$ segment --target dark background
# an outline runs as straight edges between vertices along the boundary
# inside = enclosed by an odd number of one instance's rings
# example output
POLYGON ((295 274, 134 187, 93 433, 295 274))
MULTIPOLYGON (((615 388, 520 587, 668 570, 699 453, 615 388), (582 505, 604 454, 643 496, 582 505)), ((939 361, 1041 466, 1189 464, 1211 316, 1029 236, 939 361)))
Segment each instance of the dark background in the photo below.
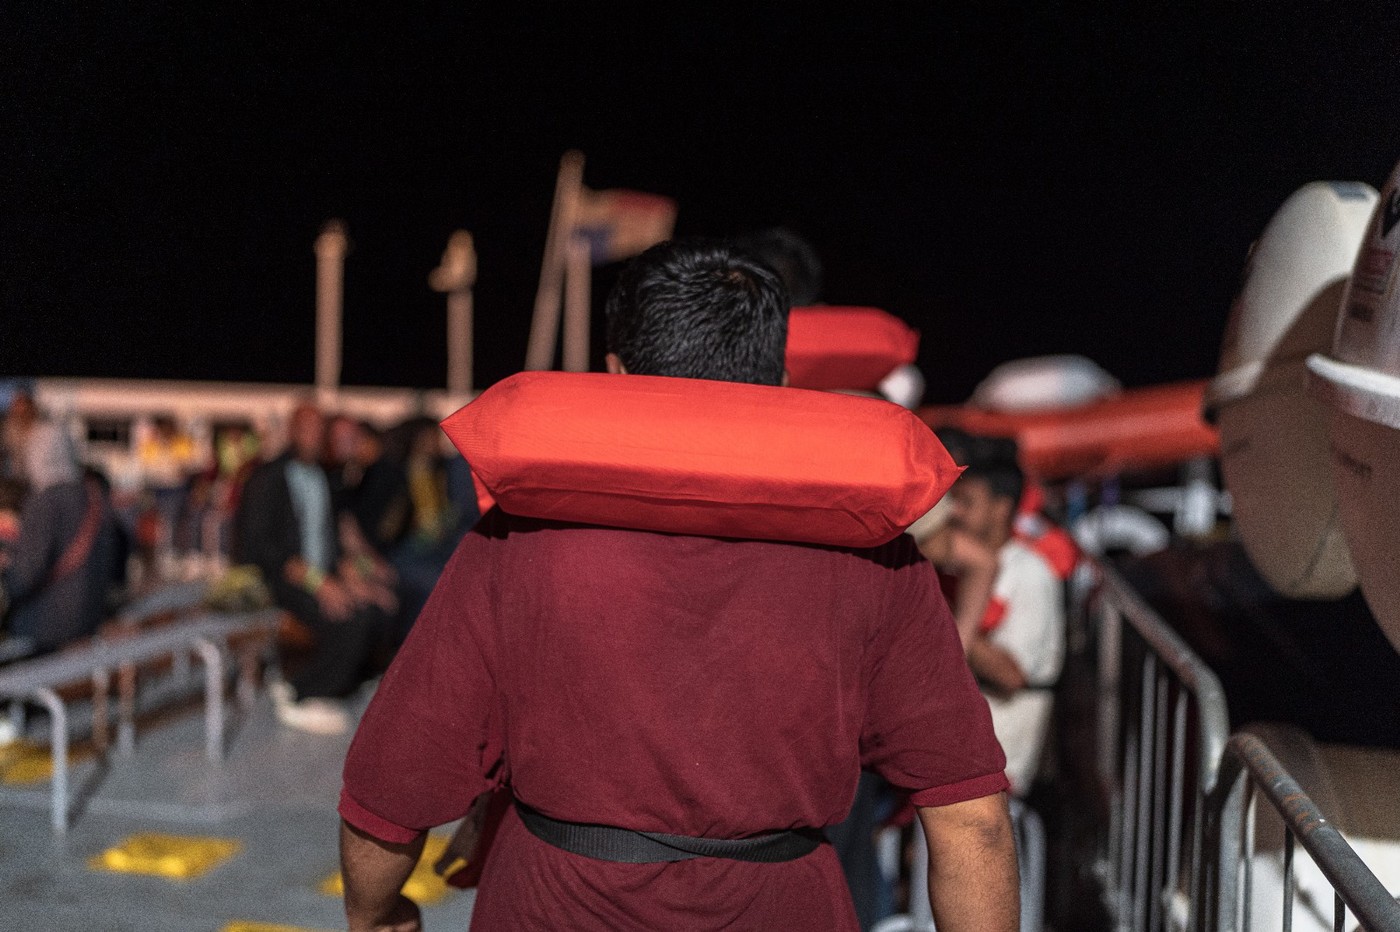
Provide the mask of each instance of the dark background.
MULTIPOLYGON (((1036 353, 1083 352, 1132 386, 1210 374, 1246 248, 1287 194, 1311 179, 1357 179, 1379 186, 1400 153, 1400 15, 1353 5, 1219 4, 1191 13, 1031 2, 1012 9, 896 13, 865 3, 819 14, 813 5, 614 8, 598 4, 511 6, 502 14, 464 3, 73 4, 12 2, 0 14, 0 374, 309 381, 313 373, 313 239, 325 218, 343 216, 354 242, 347 269, 344 374, 348 384, 440 385, 445 377, 444 304, 425 284, 452 228, 470 228, 479 244, 476 381, 484 386, 520 367, 558 157, 571 146, 588 154, 587 183, 663 193, 679 200, 679 234, 723 234, 783 223, 809 237, 826 263, 828 302, 882 305, 920 328, 931 400, 961 400, 995 363, 1036 353)), ((616 269, 602 269, 595 283, 601 297, 616 269)))

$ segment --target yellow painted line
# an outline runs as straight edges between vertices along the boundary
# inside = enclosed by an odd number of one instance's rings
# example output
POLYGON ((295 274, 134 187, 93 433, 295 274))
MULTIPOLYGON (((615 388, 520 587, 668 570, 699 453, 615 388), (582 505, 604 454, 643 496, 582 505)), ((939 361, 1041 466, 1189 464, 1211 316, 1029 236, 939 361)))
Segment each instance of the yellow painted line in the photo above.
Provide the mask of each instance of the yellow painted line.
POLYGON ((95 870, 156 876, 172 879, 185 880, 201 876, 239 852, 242 847, 241 842, 231 839, 168 835, 159 833, 140 833, 127 838, 119 844, 90 859, 87 865, 95 870))
POLYGON ((329 932, 329 930, 320 930, 290 925, 243 921, 233 921, 222 927, 220 932, 329 932))
MULTIPOLYGON (((0 783, 7 785, 21 785, 47 781, 52 777, 52 761, 50 748, 22 740, 0 747, 0 783)), ((71 765, 92 756, 92 751, 85 749, 70 754, 69 761, 71 765)))
MULTIPOLYGON (((432 905, 446 897, 453 889, 434 871, 433 866, 446 850, 449 839, 444 836, 430 835, 426 841, 422 857, 403 886, 403 894, 421 906, 432 905)), ((344 895, 343 876, 338 872, 325 879, 317 888, 323 894, 340 897, 344 895)))

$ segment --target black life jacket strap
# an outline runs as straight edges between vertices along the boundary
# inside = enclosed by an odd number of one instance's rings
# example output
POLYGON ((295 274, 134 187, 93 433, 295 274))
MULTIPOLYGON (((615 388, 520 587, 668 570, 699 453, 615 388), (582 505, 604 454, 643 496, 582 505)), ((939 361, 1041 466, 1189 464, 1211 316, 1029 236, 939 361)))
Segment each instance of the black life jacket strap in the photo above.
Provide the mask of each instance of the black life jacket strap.
POLYGON ((651 863, 681 861, 699 857, 713 857, 752 862, 773 863, 794 860, 814 851, 826 839, 820 831, 813 829, 788 830, 742 839, 718 839, 638 831, 608 826, 561 821, 544 815, 516 799, 515 805, 527 829, 538 838, 553 846, 572 853, 607 861, 629 863, 651 863))

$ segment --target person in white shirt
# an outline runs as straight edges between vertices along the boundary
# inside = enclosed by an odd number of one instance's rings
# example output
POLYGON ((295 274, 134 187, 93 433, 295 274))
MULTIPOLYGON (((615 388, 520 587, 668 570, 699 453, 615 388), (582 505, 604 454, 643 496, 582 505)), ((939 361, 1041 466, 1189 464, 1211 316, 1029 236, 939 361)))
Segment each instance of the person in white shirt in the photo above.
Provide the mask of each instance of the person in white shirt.
POLYGON ((1006 772, 1014 793, 1022 796, 1029 790, 1040 761, 1053 705, 1053 687, 1063 666, 1065 638, 1064 598, 1061 581, 1043 557, 1014 537, 1014 521, 1024 482, 1012 446, 998 444, 972 450, 965 472, 950 492, 951 527, 973 538, 997 554, 997 570, 991 596, 980 627, 966 642, 969 666, 977 676, 990 707, 995 731, 1008 760, 1006 772))

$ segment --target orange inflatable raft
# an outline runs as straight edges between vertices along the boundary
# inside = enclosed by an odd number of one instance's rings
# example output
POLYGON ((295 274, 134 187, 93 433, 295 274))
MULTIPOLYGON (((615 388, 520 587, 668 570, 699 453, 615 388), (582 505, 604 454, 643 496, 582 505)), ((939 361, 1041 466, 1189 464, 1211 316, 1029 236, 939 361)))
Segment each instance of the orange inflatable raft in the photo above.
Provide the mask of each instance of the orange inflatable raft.
POLYGON ((1012 437, 1017 441, 1021 466, 1030 475, 1041 480, 1056 480, 1167 466, 1201 456, 1217 455, 1219 447, 1218 432, 1201 418, 1205 381, 1192 381, 1131 390, 1075 408, 1019 413, 994 412, 963 406, 932 406, 921 409, 918 415, 933 428, 956 427, 974 435, 1012 437))

